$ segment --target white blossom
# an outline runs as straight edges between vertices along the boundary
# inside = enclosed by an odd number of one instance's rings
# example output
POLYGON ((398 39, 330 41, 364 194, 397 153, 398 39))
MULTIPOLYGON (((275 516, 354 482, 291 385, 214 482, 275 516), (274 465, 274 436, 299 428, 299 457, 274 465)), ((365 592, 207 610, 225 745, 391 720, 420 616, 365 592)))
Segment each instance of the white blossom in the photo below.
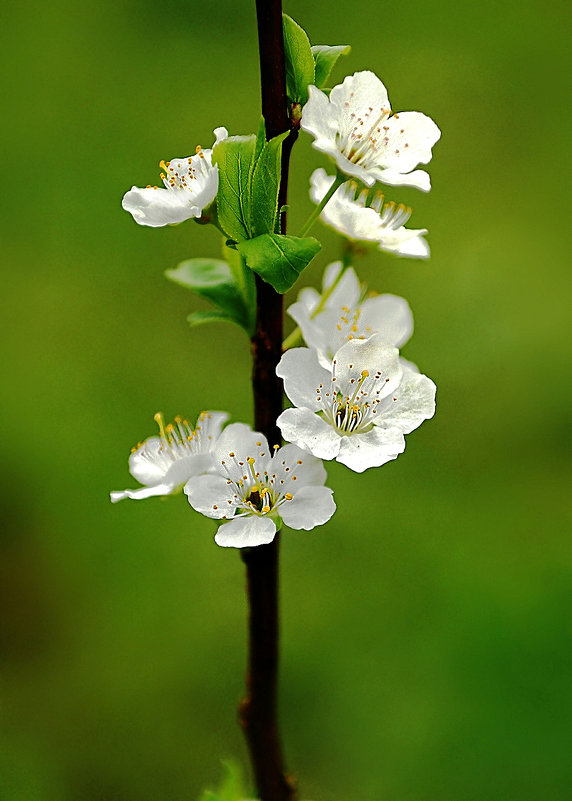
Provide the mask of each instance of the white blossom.
POLYGON ((420 112, 402 112, 391 115, 391 109, 386 88, 376 75, 369 71, 362 71, 348 77, 332 89, 329 97, 313 85, 309 87, 309 99, 303 109, 301 127, 314 137, 314 148, 332 157, 340 171, 356 178, 371 187, 376 181, 391 185, 413 186, 424 191, 430 190, 430 180, 426 171, 413 169, 419 164, 427 164, 431 159, 431 150, 442 134, 432 119, 420 112))
MULTIPOLYGON (((426 259, 430 256, 429 246, 423 237, 428 229, 406 229, 405 224, 411 216, 411 208, 392 202, 384 203, 383 193, 376 193, 372 201, 367 206, 368 190, 364 189, 356 198, 357 183, 348 180, 337 189, 320 214, 321 220, 348 238, 354 240, 378 243, 380 250, 390 252, 397 256, 426 259)), ((321 202, 334 182, 335 177, 328 174, 320 167, 312 173, 310 196, 317 205, 321 202)))
POLYGON ((140 499, 161 495, 168 495, 179 491, 192 476, 198 475, 214 470, 213 449, 220 435, 222 427, 228 418, 228 413, 208 411, 200 414, 194 430, 187 421, 177 416, 173 422, 165 426, 162 414, 156 413, 155 420, 159 425, 160 435, 148 438, 133 449, 129 461, 130 474, 144 486, 137 489, 111 492, 110 497, 113 504, 125 498, 140 499))
POLYGON ((405 448, 405 436, 434 414, 436 387, 430 379, 416 371, 415 367, 401 360, 397 349, 387 344, 382 335, 376 334, 366 340, 353 339, 347 342, 337 351, 328 369, 321 365, 314 349, 294 348, 285 353, 277 367, 277 375, 284 379, 284 390, 295 407, 284 411, 276 421, 284 438, 322 459, 336 459, 358 473, 396 458, 405 448))
MULTIPOLYGON (((179 223, 194 217, 200 217, 204 209, 210 205, 216 197, 218 189, 218 167, 212 164, 212 149, 203 149, 198 145, 195 154, 189 157, 159 162, 162 169, 161 178, 165 188, 149 185, 144 188, 133 187, 123 197, 122 205, 125 210, 131 213, 136 222, 143 226, 158 227, 179 223)), ((213 147, 228 136, 228 132, 223 126, 214 130, 216 140, 213 147)))
POLYGON ((220 546, 241 548, 266 544, 272 541, 282 521, 291 528, 309 530, 328 521, 336 509, 330 489, 324 486, 326 473, 321 461, 294 445, 287 445, 271 453, 266 438, 245 424, 237 423, 228 426, 222 434, 215 448, 216 474, 204 475, 190 479, 184 489, 193 508, 208 517, 227 522, 220 525, 214 541, 220 546))
POLYGON ((288 308, 287 312, 296 321, 308 346, 316 351, 318 361, 322 367, 329 369, 336 352, 346 342, 353 339, 364 340, 378 332, 386 343, 399 348, 408 341, 413 332, 413 316, 406 299, 390 294, 375 295, 363 298, 363 289, 353 268, 347 267, 341 276, 342 262, 334 262, 328 266, 324 272, 321 296, 314 288, 305 288, 299 293, 298 300, 288 308))

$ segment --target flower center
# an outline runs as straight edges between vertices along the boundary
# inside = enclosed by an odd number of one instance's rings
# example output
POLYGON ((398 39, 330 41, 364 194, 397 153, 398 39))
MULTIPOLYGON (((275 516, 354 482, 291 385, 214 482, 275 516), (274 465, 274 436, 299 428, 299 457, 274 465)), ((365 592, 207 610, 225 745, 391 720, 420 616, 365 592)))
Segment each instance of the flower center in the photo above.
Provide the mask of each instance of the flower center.
POLYGON ((175 159, 166 162, 162 160, 159 165, 163 171, 160 176, 166 188, 173 190, 184 190, 193 191, 190 184, 198 178, 198 173, 205 173, 205 168, 208 169, 204 153, 200 145, 196 149, 196 156, 185 159, 175 159))
MULTIPOLYGON (((336 139, 341 152, 353 163, 360 164, 366 168, 375 160, 376 153, 379 147, 384 148, 388 143, 387 133, 389 126, 383 125, 390 114, 390 109, 382 107, 378 110, 370 108, 358 117, 353 111, 349 116, 350 121, 346 131, 338 133, 336 139)), ((346 106, 349 106, 349 101, 346 101, 346 106)))
MULTIPOLYGON (((327 390, 322 383, 317 389, 317 399, 322 408, 320 413, 327 422, 336 429, 341 436, 351 435, 369 430, 373 424, 373 418, 377 412, 377 408, 381 400, 380 396, 384 384, 389 381, 389 377, 383 378, 381 371, 377 371, 371 376, 368 370, 363 370, 359 376, 349 379, 346 394, 336 387, 337 378, 335 374, 336 360, 334 360, 331 384, 327 390)), ((350 363, 349 368, 354 368, 350 363)))
MULTIPOLYGON (((228 476, 227 483, 232 491, 232 500, 229 496, 229 505, 235 505, 237 515, 255 514, 261 516, 273 513, 285 502, 293 499, 293 493, 287 490, 293 489, 296 481, 295 468, 288 465, 284 461, 277 467, 276 472, 270 472, 274 466, 276 454, 270 459, 270 466, 267 459, 263 460, 264 466, 261 470, 257 470, 257 459, 251 456, 239 461, 234 452, 229 452, 229 462, 225 459, 221 463, 228 476)), ((260 458, 264 458, 265 454, 261 451, 260 458)), ((297 465, 301 465, 303 460, 298 460, 297 465)))

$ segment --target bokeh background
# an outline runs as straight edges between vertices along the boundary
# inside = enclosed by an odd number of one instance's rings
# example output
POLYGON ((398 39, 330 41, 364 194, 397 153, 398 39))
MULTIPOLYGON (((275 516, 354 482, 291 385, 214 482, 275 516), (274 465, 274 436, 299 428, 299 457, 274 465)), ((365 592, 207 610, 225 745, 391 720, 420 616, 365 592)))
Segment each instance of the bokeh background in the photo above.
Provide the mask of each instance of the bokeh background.
MULTIPOLYGON (((433 152, 431 194, 391 189, 388 196, 414 204, 413 227, 429 227, 433 257, 427 264, 372 254, 357 266, 370 287, 407 296, 416 316, 416 333, 403 352, 438 383, 438 414, 408 438, 407 452, 394 462, 360 476, 336 464, 327 466, 339 509, 328 525, 311 533, 287 531, 283 538, 282 722, 289 765, 298 773, 303 797, 323 801, 558 801, 570 798, 571 683, 570 410, 570 282, 568 222, 569 108, 565 94, 566 4, 560 0, 466 4, 445 0, 398 4, 373 0, 311 4, 288 0, 284 8, 307 29, 313 42, 354 46, 335 77, 367 67, 382 76, 395 109, 420 109, 437 119, 444 136, 433 152)), ((110 506, 107 492, 136 484, 126 471, 130 446, 154 433, 153 412, 194 416, 203 408, 225 408, 236 421, 252 419, 247 336, 231 326, 188 328, 185 315, 207 305, 165 279, 163 272, 185 257, 220 254, 217 233, 191 224, 156 230, 139 228, 119 205, 125 189, 158 181, 158 159, 189 154, 198 142, 210 147, 213 127, 225 124, 233 134, 254 131, 260 113, 254 3, 112 0, 10 0, 3 6, 4 186, 0 223, 3 231, 2 532, 0 542, 0 645, 1 675, 0 796, 3 801, 192 801, 222 777, 221 758, 247 759, 234 711, 242 692, 245 655, 244 571, 238 554, 213 545, 214 525, 191 511, 183 497, 110 506)), ((291 227, 297 230, 309 212, 308 175, 326 161, 301 137, 292 159, 291 227)), ((318 226, 325 250, 296 286, 318 283, 323 267, 338 255, 335 235, 318 226)))

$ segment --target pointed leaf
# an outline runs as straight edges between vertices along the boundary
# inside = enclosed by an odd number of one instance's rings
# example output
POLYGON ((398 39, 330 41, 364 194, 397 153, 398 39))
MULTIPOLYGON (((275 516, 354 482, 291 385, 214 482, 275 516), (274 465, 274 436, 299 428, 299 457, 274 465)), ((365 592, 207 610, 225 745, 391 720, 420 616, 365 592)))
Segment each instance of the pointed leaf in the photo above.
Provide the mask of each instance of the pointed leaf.
POLYGON ((335 46, 321 45, 316 45, 311 47, 311 51, 315 62, 315 85, 322 90, 326 85, 332 71, 336 63, 340 56, 349 54, 352 46, 346 45, 335 46))
POLYGON ((250 201, 249 182, 252 162, 256 146, 257 137, 253 134, 248 136, 236 136, 230 137, 220 142, 214 147, 212 159, 219 167, 219 187, 217 195, 217 208, 219 221, 228 236, 238 242, 249 237, 250 201))
POLYGON ((256 272, 279 292, 284 293, 293 285, 302 271, 322 247, 315 238, 303 238, 274 234, 266 234, 238 244, 238 250, 244 258, 248 267, 256 272))
POLYGON ((290 102, 304 104, 308 98, 308 85, 314 83, 315 77, 315 66, 309 39, 305 31, 292 19, 287 15, 283 13, 283 25, 286 71, 287 94, 290 102))
POLYGON ((187 316, 187 321, 191 327, 197 327, 204 324, 216 322, 231 322, 243 328, 251 337, 252 333, 245 328, 242 320, 226 312, 219 310, 212 309, 208 310, 194 312, 187 316))
POLYGON ((256 160, 253 160, 253 169, 251 177, 250 222, 250 233, 252 237, 274 232, 276 219, 281 171, 281 158, 282 142, 289 133, 285 132, 265 143, 256 160))

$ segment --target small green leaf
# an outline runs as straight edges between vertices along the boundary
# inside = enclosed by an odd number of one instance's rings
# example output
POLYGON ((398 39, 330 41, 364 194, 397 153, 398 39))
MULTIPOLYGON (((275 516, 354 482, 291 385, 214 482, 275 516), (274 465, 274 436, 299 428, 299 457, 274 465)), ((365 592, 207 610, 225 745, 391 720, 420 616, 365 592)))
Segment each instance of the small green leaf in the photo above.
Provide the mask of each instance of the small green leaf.
POLYGON ((332 71, 340 56, 350 54, 351 46, 339 46, 318 45, 310 47, 315 63, 315 85, 322 90, 326 85, 332 71))
POLYGON ((191 327, 197 327, 204 324, 215 322, 229 322, 234 323, 244 329, 242 322, 232 315, 220 310, 210 309, 212 310, 207 310, 194 312, 187 316, 187 321, 191 327))
POLYGON ((308 99, 308 85, 314 83, 315 77, 315 65, 309 40, 305 31, 292 19, 287 15, 283 13, 283 25, 286 71, 287 94, 291 103, 299 103, 303 105, 308 99))
POLYGON ((321 248, 320 242, 313 238, 303 238, 274 234, 265 234, 254 239, 239 243, 238 249, 249 267, 260 275, 262 279, 269 283, 280 293, 284 293, 293 286, 299 275, 321 248))
POLYGON ((258 138, 253 134, 248 136, 236 136, 230 137, 218 143, 213 150, 212 161, 219 165, 219 187, 217 195, 217 207, 219 221, 228 237, 238 241, 249 238, 250 202, 250 178, 251 166, 258 138))
MULTIPOLYGON (((182 262, 174 269, 165 271, 167 278, 180 285, 211 301, 219 309, 195 313, 190 321, 193 326, 214 320, 227 320, 235 322, 246 330, 250 336, 254 328, 254 310, 255 303, 252 299, 253 290, 250 285, 254 281, 246 267, 242 268, 245 274, 240 284, 229 264, 221 260, 197 258, 182 262)), ((241 262, 240 255, 236 251, 237 258, 241 262)))
POLYGON ((252 238, 267 233, 274 232, 278 201, 278 195, 281 173, 281 160, 282 142, 289 133, 285 132, 265 143, 256 160, 253 160, 253 168, 251 177, 250 202, 250 222, 249 229, 252 238))
POLYGON ((256 318, 256 290, 255 279, 253 273, 246 265, 243 258, 236 248, 223 247, 223 255, 225 256, 232 274, 242 296, 249 323, 247 330, 251 333, 254 331, 256 318))

